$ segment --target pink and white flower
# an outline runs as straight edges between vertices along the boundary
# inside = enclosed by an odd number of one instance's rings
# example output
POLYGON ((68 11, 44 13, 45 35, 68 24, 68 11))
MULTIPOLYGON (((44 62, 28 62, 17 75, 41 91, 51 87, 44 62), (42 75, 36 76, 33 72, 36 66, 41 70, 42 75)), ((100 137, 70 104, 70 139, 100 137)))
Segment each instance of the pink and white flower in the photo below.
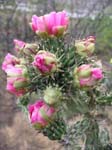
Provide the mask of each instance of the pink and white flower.
POLYGON ((63 34, 66 30, 68 26, 68 22, 69 22, 67 15, 65 11, 61 11, 63 12, 52 12, 49 14, 47 14, 43 16, 37 17, 39 16, 34 15, 32 16, 32 20, 31 24, 32 30, 38 34, 43 35, 56 36, 63 35, 63 34))

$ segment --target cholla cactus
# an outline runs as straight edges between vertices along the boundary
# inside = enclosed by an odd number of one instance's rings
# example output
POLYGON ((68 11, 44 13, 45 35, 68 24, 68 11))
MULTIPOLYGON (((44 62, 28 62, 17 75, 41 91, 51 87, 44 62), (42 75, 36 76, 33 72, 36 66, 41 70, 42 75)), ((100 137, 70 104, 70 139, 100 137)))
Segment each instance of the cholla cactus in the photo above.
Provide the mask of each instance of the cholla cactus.
POLYGON ((111 105, 112 101, 112 96, 111 92, 106 92, 108 78, 107 80, 102 65, 98 65, 97 60, 94 60, 94 57, 89 57, 93 54, 95 47, 95 38, 91 36, 83 40, 76 41, 74 47, 74 42, 67 44, 64 37, 68 26, 69 20, 65 11, 61 12, 52 12, 49 14, 39 17, 34 15, 32 18, 31 26, 34 32, 39 36, 39 40, 37 45, 17 40, 14 40, 15 44, 16 44, 15 48, 21 58, 18 58, 10 54, 6 56, 2 65, 2 69, 6 72, 7 76, 7 90, 18 97, 19 101, 19 105, 24 109, 28 117, 29 123, 38 130, 50 139, 53 140, 59 140, 67 150, 102 150, 109 149, 111 146, 108 136, 109 137, 107 130, 102 133, 102 132, 97 119, 98 112, 96 108, 99 108, 103 105, 111 105), (80 115, 80 121, 75 121, 70 124, 68 119, 73 118, 74 115, 80 115))

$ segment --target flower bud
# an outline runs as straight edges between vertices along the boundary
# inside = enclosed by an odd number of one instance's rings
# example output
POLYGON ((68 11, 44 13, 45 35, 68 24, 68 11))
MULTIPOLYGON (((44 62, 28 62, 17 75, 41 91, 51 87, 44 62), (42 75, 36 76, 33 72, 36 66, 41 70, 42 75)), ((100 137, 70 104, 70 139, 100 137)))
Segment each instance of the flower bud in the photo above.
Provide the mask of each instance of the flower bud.
POLYGON ((5 56, 3 63, 2 64, 2 69, 6 72, 7 69, 14 66, 18 64, 20 64, 20 60, 16 57, 13 55, 9 53, 5 56))
POLYGON ((16 96, 20 96, 24 94, 28 91, 29 80, 27 68, 24 66, 20 65, 16 65, 16 66, 8 68, 6 71, 7 75, 8 75, 7 82, 7 90, 11 93, 15 94, 16 96))
POLYGON ((11 93, 17 95, 15 96, 20 96, 24 95, 27 91, 26 85, 27 87, 28 85, 28 81, 24 78, 22 78, 18 77, 20 78, 16 77, 8 77, 7 80, 7 84, 6 89, 11 93))
POLYGON ((39 100, 33 104, 28 106, 29 116, 30 121, 32 125, 34 125, 35 128, 40 129, 46 126, 50 123, 53 118, 55 111, 54 107, 51 107, 46 104, 43 100, 39 100))
POLYGON ((95 48, 95 38, 92 36, 91 36, 87 38, 82 40, 76 41, 75 45, 76 49, 76 52, 83 57, 90 56, 92 56, 90 55, 94 52, 95 48))
POLYGON ((97 68, 93 67, 92 66, 87 64, 84 64, 82 65, 77 68, 75 68, 74 73, 75 78, 75 82, 77 85, 78 86, 84 88, 92 87, 96 85, 98 81, 99 81, 103 78, 103 74, 101 68, 97 68))
POLYGON ((32 64, 32 65, 38 69, 41 74, 45 75, 46 74, 50 74, 56 71, 57 69, 57 63, 58 65, 57 61, 56 56, 53 54, 49 52, 45 51, 40 51, 35 55, 34 60, 32 64))
POLYGON ((54 105, 58 103, 58 101, 59 103, 62 97, 62 94, 60 89, 58 87, 54 87, 50 86, 49 87, 48 86, 44 92, 44 100, 47 104, 52 105, 54 105))
POLYGON ((33 54, 34 55, 37 53, 38 49, 38 48, 37 44, 33 43, 32 44, 28 43, 26 43, 25 47, 23 49, 23 53, 30 56, 31 55, 33 54))

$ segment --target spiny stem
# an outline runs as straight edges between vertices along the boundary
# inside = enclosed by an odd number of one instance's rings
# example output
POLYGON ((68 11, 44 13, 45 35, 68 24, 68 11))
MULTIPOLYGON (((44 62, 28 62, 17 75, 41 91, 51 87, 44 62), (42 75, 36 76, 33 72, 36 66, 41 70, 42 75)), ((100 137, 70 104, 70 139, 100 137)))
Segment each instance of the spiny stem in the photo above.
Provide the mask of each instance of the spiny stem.
POLYGON ((88 104, 90 109, 92 109, 92 111, 95 107, 95 97, 94 93, 92 89, 91 89, 87 91, 87 95, 90 97, 89 104, 88 104))

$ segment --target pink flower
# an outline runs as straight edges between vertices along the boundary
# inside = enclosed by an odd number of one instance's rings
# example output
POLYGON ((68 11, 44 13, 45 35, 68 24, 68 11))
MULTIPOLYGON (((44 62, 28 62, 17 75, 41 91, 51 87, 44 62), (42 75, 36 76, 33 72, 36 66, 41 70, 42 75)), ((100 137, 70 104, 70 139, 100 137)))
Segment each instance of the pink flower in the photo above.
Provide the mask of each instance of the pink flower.
POLYGON ((49 52, 45 51, 39 51, 35 57, 34 56, 34 60, 32 64, 34 65, 32 66, 34 66, 39 70, 41 74, 49 74, 56 71, 57 69, 57 60, 55 55, 49 52))
POLYGON ((92 56, 90 55, 94 52, 95 48, 95 37, 91 36, 90 36, 85 39, 76 41, 75 45, 76 49, 76 52, 80 55, 84 57, 88 56, 92 56))
POLYGON ((76 67, 74 72, 75 78, 75 80, 78 86, 81 87, 91 87, 97 84, 97 82, 101 80, 103 78, 103 74, 101 69, 99 68, 95 68, 90 65, 86 64, 82 65, 77 68, 76 67))
POLYGON ((6 89, 11 93, 17 95, 15 96, 20 96, 24 94, 28 91, 29 79, 27 70, 25 66, 17 65, 9 68, 7 68, 6 72, 8 77, 7 80, 7 87, 6 89))
POLYGON ((2 70, 4 70, 6 72, 7 69, 16 65, 20 63, 20 60, 16 57, 12 55, 9 53, 5 56, 5 58, 2 64, 2 70))
POLYGON ((29 117, 30 121, 33 125, 36 125, 40 128, 46 126, 49 122, 50 121, 51 121, 53 116, 55 112, 55 109, 54 108, 49 106, 42 100, 38 100, 38 101, 31 105, 29 105, 28 109, 29 113, 29 117))
POLYGON ((11 93, 16 95, 17 96, 21 96, 27 92, 27 89, 25 87, 28 83, 26 79, 24 78, 10 77, 8 77, 7 80, 7 86, 6 87, 7 91, 9 91, 11 93))
POLYGON ((19 41, 21 40, 14 39, 15 49, 17 52, 21 51, 25 46, 26 43, 23 41, 19 41))
POLYGON ((39 17, 35 15, 32 16, 32 20, 31 27, 32 25, 32 30, 38 34, 43 34, 47 35, 46 34, 51 36, 52 35, 56 36, 61 35, 66 31, 68 24, 68 18, 65 11, 61 11, 63 12, 52 12, 49 14, 42 16, 39 17))

